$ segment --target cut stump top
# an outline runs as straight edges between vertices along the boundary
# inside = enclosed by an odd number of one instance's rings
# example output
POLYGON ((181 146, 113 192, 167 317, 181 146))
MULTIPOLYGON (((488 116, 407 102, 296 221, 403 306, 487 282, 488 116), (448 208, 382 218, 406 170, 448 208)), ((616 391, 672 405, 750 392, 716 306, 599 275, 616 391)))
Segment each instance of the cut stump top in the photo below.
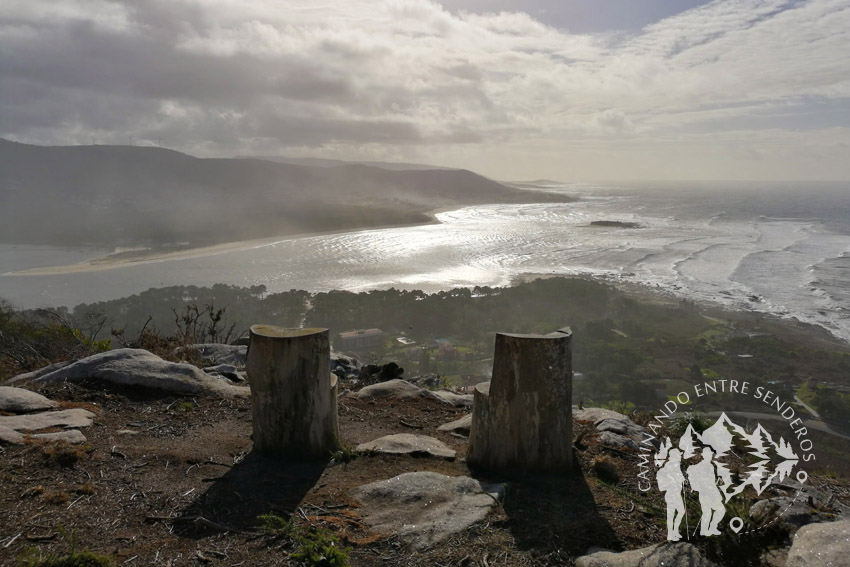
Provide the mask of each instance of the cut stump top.
POLYGON ((259 324, 251 326, 250 330, 252 334, 270 338, 290 338, 299 337, 326 332, 329 330, 325 328, 287 328, 270 325, 259 324))

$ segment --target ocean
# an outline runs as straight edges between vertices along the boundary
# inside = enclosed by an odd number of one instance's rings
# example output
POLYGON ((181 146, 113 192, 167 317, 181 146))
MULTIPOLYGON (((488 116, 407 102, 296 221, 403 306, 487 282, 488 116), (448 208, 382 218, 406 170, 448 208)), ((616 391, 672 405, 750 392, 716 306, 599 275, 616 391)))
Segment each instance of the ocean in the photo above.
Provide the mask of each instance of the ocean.
MULTIPOLYGON (((560 204, 494 205, 468 207, 437 214, 438 224, 282 239, 264 245, 200 257, 121 267, 104 271, 47 276, 0 276, 0 296, 20 307, 72 305, 122 297, 154 287, 222 283, 245 286, 264 284, 270 292, 298 289, 317 291, 340 289, 357 291, 392 287, 430 291, 474 285, 503 286, 526 274, 587 275, 642 285, 697 302, 709 302, 735 309, 757 311, 813 323, 850 343, 850 183, 759 182, 631 184, 567 184, 540 182, 538 188, 577 197, 575 202, 560 204), (595 220, 637 224, 631 225, 591 225, 595 220)), ((0 244, 0 273, 82 261, 110 251, 0 244)))

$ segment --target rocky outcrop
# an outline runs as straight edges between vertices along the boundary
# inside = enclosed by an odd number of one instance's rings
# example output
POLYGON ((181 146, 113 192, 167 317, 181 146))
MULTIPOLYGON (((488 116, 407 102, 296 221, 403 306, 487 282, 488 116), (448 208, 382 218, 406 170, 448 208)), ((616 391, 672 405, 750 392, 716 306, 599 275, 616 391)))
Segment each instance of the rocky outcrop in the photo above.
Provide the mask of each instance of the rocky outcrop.
POLYGON ((427 373, 425 374, 417 375, 405 378, 410 382, 420 387, 430 389, 437 388, 440 384, 441 379, 439 375, 435 373, 427 373))
POLYGON ((850 519, 836 522, 812 524, 802 527, 796 534, 786 560, 786 567, 838 567, 850 564, 850 519))
POLYGON ((458 394, 444 390, 434 392, 420 388, 404 380, 396 379, 366 386, 353 395, 359 399, 389 398, 400 399, 423 398, 432 398, 451 405, 462 407, 471 405, 472 395, 458 394))
POLYGON ((597 550, 577 559, 575 563, 576 567, 715 567, 715 564, 701 555, 698 549, 691 544, 678 542, 680 543, 666 543, 644 548, 616 553, 605 550, 597 550))
POLYGON ((10 382, 19 383, 23 382, 46 383, 65 381, 75 382, 92 381, 111 384, 117 386, 136 387, 168 394, 219 397, 249 396, 249 388, 234 386, 225 381, 209 375, 192 365, 168 362, 147 351, 139 349, 116 349, 82 359, 47 373, 30 373, 13 378, 10 382))
POLYGON ((802 485, 789 479, 784 482, 771 485, 769 491, 777 495, 755 502, 750 508, 749 517, 759 525, 764 525, 778 520, 792 530, 805 525, 821 522, 827 522, 839 515, 845 515, 850 513, 850 507, 837 500, 831 493, 821 491, 811 485, 802 485))
POLYGON ((21 388, 2 386, 0 389, 0 411, 12 413, 22 413, 52 409, 58 406, 58 403, 47 398, 35 392, 21 388))
POLYGON ((94 413, 80 408, 30 414, 9 416, 0 416, 0 441, 13 444, 23 443, 28 437, 45 440, 60 440, 72 443, 81 443, 87 440, 77 429, 91 426, 94 413), (35 433, 42 430, 60 428, 66 428, 66 431, 43 433, 35 433))
POLYGON ((574 411, 573 416, 577 422, 591 422, 599 433, 600 441, 604 444, 620 450, 637 450, 640 444, 646 437, 646 429, 636 424, 624 415, 614 411, 601 408, 588 408, 574 411))
POLYGON ((217 376, 235 383, 243 383, 247 381, 247 376, 246 372, 238 370, 237 367, 226 364, 219 364, 219 365, 203 368, 204 372, 212 376, 217 376))
POLYGON ((233 345, 214 343, 201 343, 178 348, 174 351, 177 356, 183 356, 196 353, 200 356, 206 366, 228 365, 233 366, 240 370, 245 368, 247 357, 247 346, 241 345, 233 345))
POLYGON ((468 438, 472 422, 472 415, 470 414, 461 418, 437 427, 438 431, 443 431, 466 437, 468 438))
POLYGON ((437 439, 428 436, 409 434, 396 434, 385 436, 357 446, 357 452, 371 452, 387 454, 400 454, 416 456, 429 456, 451 460, 455 460, 456 452, 437 439))
POLYGON ((331 351, 330 356, 330 369, 331 373, 335 374, 338 378, 348 380, 354 380, 358 379, 361 369, 360 365, 355 359, 345 355, 331 351))
POLYGON ((446 390, 437 390, 429 393, 433 396, 447 404, 459 407, 471 408, 473 405, 473 394, 460 394, 446 390))
POLYGON ((360 368, 358 378, 359 382, 363 384, 370 384, 392 380, 396 379, 400 379, 404 372, 404 369, 394 362, 382 365, 368 364, 360 368))
POLYGON ((367 386, 358 391, 355 395, 358 399, 388 398, 403 399, 407 399, 421 397, 425 396, 426 391, 404 380, 396 379, 367 386))
POLYGON ((396 535, 417 550, 430 547, 484 519, 488 512, 504 495, 504 485, 486 484, 465 476, 452 477, 430 472, 412 472, 362 486, 353 490, 352 494, 363 506, 358 510, 366 523, 377 532, 396 535))

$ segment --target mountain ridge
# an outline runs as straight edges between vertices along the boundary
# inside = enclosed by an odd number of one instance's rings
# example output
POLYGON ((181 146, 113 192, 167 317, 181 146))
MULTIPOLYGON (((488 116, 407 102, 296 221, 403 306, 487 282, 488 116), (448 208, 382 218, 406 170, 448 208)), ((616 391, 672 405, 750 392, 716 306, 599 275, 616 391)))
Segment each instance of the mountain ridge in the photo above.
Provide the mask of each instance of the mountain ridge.
POLYGON ((542 192, 524 191, 510 188, 463 169, 391 170, 360 164, 325 167, 280 163, 250 158, 200 158, 165 148, 126 146, 34 146, 0 139, 0 197, 5 205, 0 213, 0 242, 40 244, 159 245, 178 243, 201 245, 263 237, 425 222, 432 219, 427 213, 438 208, 498 203, 566 202, 571 199, 542 192))
POLYGON ((337 167, 347 165, 362 165, 372 167, 377 167, 383 169, 400 171, 409 170, 430 170, 434 169, 447 170, 453 170, 458 168, 445 167, 426 164, 403 162, 394 162, 359 160, 347 160, 320 158, 311 157, 305 158, 296 158, 284 156, 274 156, 250 155, 248 156, 234 156, 234 159, 253 159, 298 165, 321 167, 337 167))

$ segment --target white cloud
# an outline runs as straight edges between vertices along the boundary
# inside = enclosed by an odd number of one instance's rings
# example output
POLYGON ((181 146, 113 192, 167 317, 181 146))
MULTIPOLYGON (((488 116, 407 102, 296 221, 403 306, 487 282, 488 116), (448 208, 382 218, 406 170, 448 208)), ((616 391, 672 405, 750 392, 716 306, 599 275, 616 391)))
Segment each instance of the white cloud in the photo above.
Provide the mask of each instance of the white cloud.
MULTIPOLYGON (((835 138, 817 117, 825 102, 848 109, 850 98, 850 0, 718 0, 653 24, 636 34, 573 35, 519 12, 486 14, 453 13, 428 0, 351 0, 344 2, 209 0, 156 0, 137 2, 6 0, 0 10, 0 106, 0 136, 44 143, 89 141, 89 131, 103 142, 163 138, 165 143, 190 152, 231 154, 249 151, 325 154, 341 157, 441 160, 508 177, 535 176, 553 153, 582 155, 581 175, 605 178, 611 159, 632 143, 659 153, 650 171, 644 166, 620 169, 623 174, 667 176, 663 166, 671 148, 692 152, 693 164, 735 137, 739 144, 799 139, 793 132, 806 129, 807 143, 835 138), (505 172, 505 164, 519 164, 515 173, 505 172)), ((812 169, 798 157, 762 151, 760 163, 789 158, 807 175, 812 169)), ((740 169, 739 160, 726 154, 730 173, 718 164, 712 175, 727 177, 740 169)), ((820 170, 850 178, 847 166, 827 164, 820 170)), ((572 176, 577 168, 564 168, 561 176, 572 176)))

